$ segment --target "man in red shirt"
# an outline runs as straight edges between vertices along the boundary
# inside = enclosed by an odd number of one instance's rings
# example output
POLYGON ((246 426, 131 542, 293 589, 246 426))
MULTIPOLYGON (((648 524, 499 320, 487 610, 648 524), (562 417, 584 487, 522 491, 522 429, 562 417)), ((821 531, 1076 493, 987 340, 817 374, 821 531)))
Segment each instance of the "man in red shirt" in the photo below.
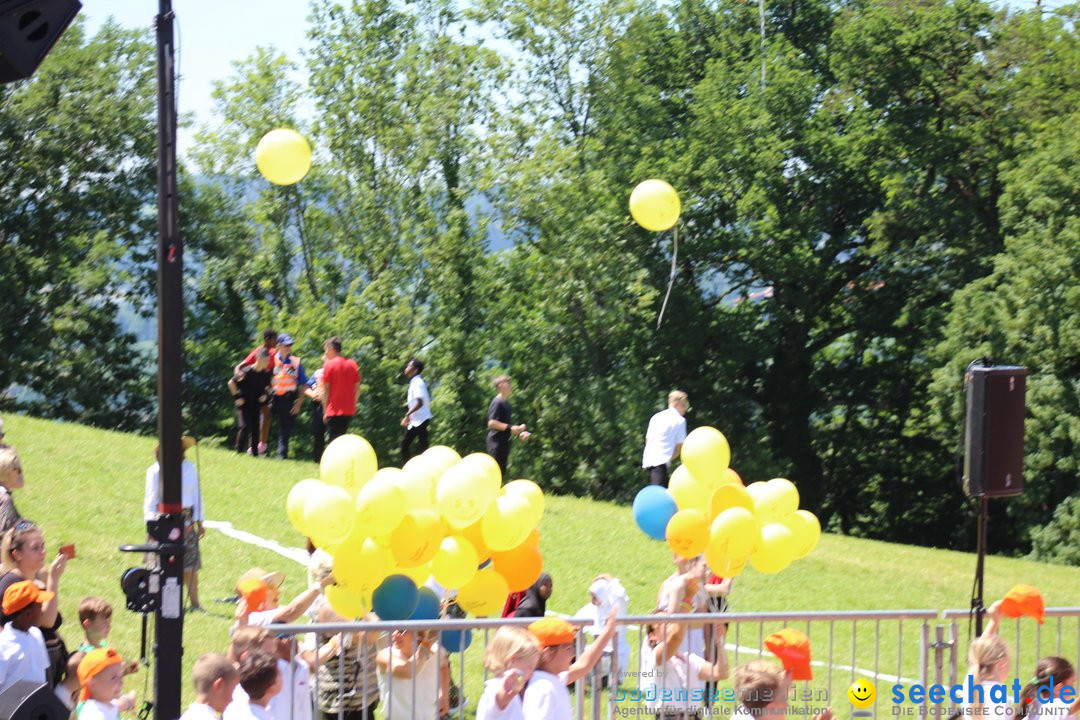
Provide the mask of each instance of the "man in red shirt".
POLYGON ((361 390, 359 369, 356 362, 341 355, 342 342, 340 337, 334 336, 324 342, 325 359, 321 380, 325 399, 324 418, 330 442, 345 433, 352 418, 355 414, 361 390))

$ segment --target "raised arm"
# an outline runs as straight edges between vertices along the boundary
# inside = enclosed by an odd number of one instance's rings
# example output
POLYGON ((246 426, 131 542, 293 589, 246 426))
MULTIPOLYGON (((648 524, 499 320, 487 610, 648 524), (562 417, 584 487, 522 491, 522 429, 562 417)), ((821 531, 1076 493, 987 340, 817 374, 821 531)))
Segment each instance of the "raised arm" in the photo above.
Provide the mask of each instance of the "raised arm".
POLYGON ((568 670, 568 684, 574 682, 589 673, 602 657, 604 650, 614 635, 616 627, 616 609, 612 608, 608 615, 607 621, 601 633, 594 642, 589 644, 568 670))

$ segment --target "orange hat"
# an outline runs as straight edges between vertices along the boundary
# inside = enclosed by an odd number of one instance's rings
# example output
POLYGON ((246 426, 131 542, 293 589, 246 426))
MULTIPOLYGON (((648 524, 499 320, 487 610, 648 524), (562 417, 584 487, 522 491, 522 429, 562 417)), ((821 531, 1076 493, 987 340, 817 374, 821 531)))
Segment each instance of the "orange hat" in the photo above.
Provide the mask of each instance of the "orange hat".
POLYGON ((1000 607, 1002 614, 1008 617, 1014 617, 1029 616, 1035 618, 1040 624, 1044 624, 1045 611, 1044 600, 1038 588, 1027 585, 1015 585, 1002 599, 1000 607))
POLYGON ((808 637, 800 631, 790 628, 784 628, 766 638, 765 645, 781 662, 785 669, 792 671, 792 680, 812 680, 810 642, 808 637))
POLYGON ((574 643, 576 638, 576 632, 573 626, 564 620, 552 617, 538 620, 529 625, 528 630, 538 639, 542 649, 567 644, 574 643))
POLYGON ((111 665, 122 663, 122 657, 112 648, 105 647, 92 650, 86 654, 79 664, 77 672, 79 681, 82 688, 81 699, 86 701, 90 696, 88 686, 89 680, 111 665))
POLYGON ((4 593, 2 601, 2 610, 4 615, 11 616, 36 602, 45 603, 54 597, 55 593, 39 588, 33 580, 26 580, 10 585, 4 593))
POLYGON ((269 586, 260 579, 254 578, 241 581, 236 588, 241 597, 245 600, 249 611, 259 611, 263 609, 267 601, 269 590, 269 586))

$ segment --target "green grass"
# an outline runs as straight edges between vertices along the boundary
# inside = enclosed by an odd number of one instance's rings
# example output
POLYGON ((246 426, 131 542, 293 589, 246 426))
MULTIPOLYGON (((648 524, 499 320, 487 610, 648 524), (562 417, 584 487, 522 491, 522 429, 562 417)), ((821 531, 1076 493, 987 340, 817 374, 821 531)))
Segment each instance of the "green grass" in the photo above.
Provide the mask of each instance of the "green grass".
MULTIPOLYGON (((118 553, 117 545, 145 541, 141 507, 146 467, 152 462, 153 439, 16 416, 6 416, 7 438, 21 453, 27 485, 14 496, 21 513, 43 525, 50 556, 60 544, 75 542, 79 556, 70 563, 61 585, 62 632, 71 647, 80 641, 76 610, 79 599, 92 594, 106 597, 116 608, 112 641, 126 656, 138 653, 139 617, 124 610, 118 580, 123 569, 140 563, 140 556, 118 553)), ((971 554, 826 535, 814 553, 777 575, 764 576, 749 568, 737 579, 731 608, 734 612, 966 608, 976 559, 971 554)), ((648 540, 634 525, 629 507, 569 497, 549 497, 541 527, 541 548, 555 587, 548 609, 572 615, 587 599, 587 588, 595 574, 608 571, 621 579, 630 596, 632 614, 646 614, 654 607, 658 584, 672 571, 671 554, 664 544, 648 540)), ((248 458, 220 449, 202 449, 198 454, 207 519, 230 521, 237 528, 296 547, 304 543, 285 518, 285 497, 296 480, 318 476, 315 463, 248 458)), ((286 571, 285 597, 303 589, 306 576, 299 566, 273 553, 209 531, 202 545, 201 599, 209 611, 185 618, 185 703, 191 698, 187 671, 199 654, 225 649, 233 606, 213 601, 230 595, 237 575, 254 565, 286 571)), ((1039 586, 1049 606, 1080 606, 1080 569, 991 556, 986 560, 986 598, 994 599, 1019 582, 1039 586)), ((852 622, 811 626, 815 658, 826 658, 831 643, 834 663, 874 667, 874 649, 863 634, 874 630, 875 622, 858 624, 859 644, 852 653, 852 622)), ((851 708, 842 694, 850 682, 850 672, 834 669, 831 684, 826 670, 817 669, 813 688, 829 685, 838 713, 846 717, 851 708)), ((903 625, 903 675, 917 678, 920 623, 908 622, 903 625)), ((897 622, 882 622, 881 672, 897 672, 897 622)), ((1024 649, 1013 672, 1028 678, 1036 660, 1033 621, 1020 624, 1024 649)), ((472 709, 480 692, 480 653, 469 652, 465 682, 472 709)), ((760 647, 759 639, 783 625, 777 622, 741 628, 738 639, 741 646, 760 647)), ((1062 654, 1076 662, 1078 632, 1075 619, 1064 624, 1062 654)), ((1043 631, 1042 655, 1057 650, 1046 643, 1058 626, 1050 619, 1043 631)), ((968 629, 961 625, 960 668, 964 667, 968 629)), ((1009 621, 1004 636, 1015 647, 1015 625, 1009 621)), ((142 692, 143 676, 137 676, 128 684, 142 692)), ((878 698, 887 698, 887 687, 879 683, 878 698)), ((637 634, 631 631, 630 643, 636 654, 637 634)), ((889 711, 879 700, 879 714, 889 711)), ((545 478, 533 478, 543 487, 545 478)))

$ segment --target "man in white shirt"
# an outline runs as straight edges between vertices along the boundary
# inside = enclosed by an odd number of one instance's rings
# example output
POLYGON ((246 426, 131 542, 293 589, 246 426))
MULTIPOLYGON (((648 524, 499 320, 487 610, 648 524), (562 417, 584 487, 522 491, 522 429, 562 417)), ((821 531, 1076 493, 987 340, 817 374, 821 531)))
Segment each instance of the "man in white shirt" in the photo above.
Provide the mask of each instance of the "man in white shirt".
POLYGON ((668 408, 653 415, 649 422, 646 435, 646 442, 643 454, 642 467, 650 472, 650 484, 668 487, 668 463, 678 457, 687 433, 685 415, 690 406, 686 392, 674 390, 668 394, 668 408))
POLYGON ((430 398, 426 383, 421 376, 424 367, 422 361, 413 358, 406 363, 403 373, 410 380, 407 395, 407 411, 400 424, 406 429, 401 448, 403 463, 410 459, 412 442, 416 439, 418 446, 418 454, 427 450, 429 443, 428 437, 430 422, 433 416, 430 407, 430 398))
POLYGON ((28 680, 42 685, 50 680, 47 674, 50 664, 43 636, 37 625, 40 621, 43 604, 49 602, 56 594, 38 588, 33 579, 12 584, 4 593, 2 601, 3 616, 7 621, 0 633, 0 694, 18 680, 28 680))

